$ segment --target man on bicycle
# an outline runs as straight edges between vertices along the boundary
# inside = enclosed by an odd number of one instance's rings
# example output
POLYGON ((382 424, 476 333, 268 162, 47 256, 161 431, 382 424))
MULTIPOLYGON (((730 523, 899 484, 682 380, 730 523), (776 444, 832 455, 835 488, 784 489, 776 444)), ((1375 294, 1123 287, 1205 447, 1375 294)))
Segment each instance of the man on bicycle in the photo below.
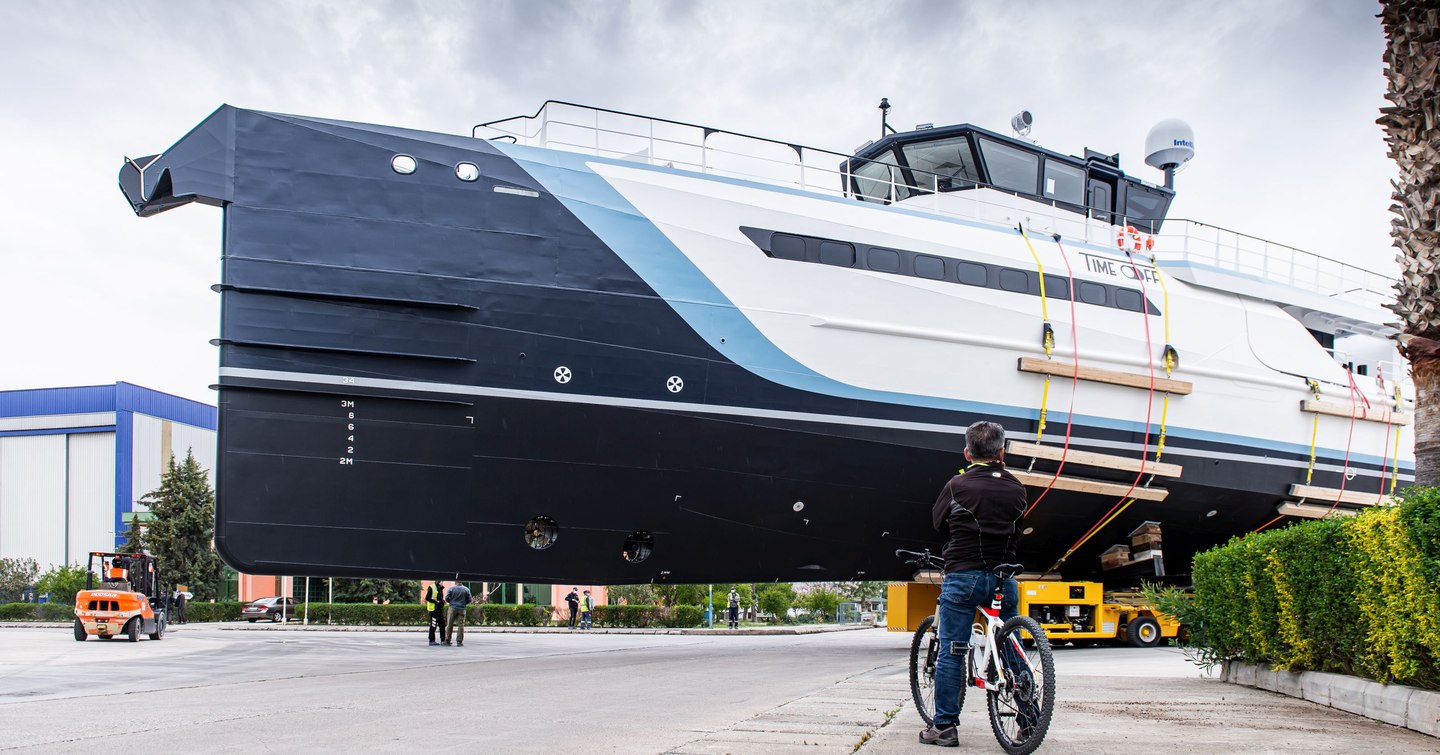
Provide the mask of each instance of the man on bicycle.
MULTIPOLYGON (((932 515, 933 527, 948 539, 943 550, 945 570, 938 610, 940 652, 935 667, 935 712, 933 725, 919 734, 920 743, 950 747, 958 746, 958 723, 963 686, 964 656, 968 649, 976 608, 991 601, 996 586, 992 567, 1016 560, 1015 540, 1028 503, 1025 487, 1002 466, 1005 441, 1004 429, 994 422, 980 421, 967 428, 965 455, 970 464, 946 484, 935 504, 932 515)), ((1016 616, 1018 604, 1018 587, 1012 578, 1004 581, 1001 620, 1016 616)))

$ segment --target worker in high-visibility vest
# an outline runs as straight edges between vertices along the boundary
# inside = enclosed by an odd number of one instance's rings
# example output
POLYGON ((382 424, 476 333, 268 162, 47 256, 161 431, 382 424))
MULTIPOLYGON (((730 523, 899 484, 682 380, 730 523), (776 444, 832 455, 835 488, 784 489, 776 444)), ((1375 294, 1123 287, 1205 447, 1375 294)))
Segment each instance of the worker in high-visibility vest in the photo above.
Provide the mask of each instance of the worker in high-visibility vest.
POLYGON ((443 579, 437 579, 433 584, 426 588, 424 599, 425 608, 429 616, 429 645, 433 646, 441 644, 437 639, 437 629, 441 640, 445 635, 445 604, 443 600, 443 579))
POLYGON ((594 600, 591 594, 590 590, 585 590, 583 596, 581 606, 581 630, 587 630, 593 628, 593 620, 594 600))

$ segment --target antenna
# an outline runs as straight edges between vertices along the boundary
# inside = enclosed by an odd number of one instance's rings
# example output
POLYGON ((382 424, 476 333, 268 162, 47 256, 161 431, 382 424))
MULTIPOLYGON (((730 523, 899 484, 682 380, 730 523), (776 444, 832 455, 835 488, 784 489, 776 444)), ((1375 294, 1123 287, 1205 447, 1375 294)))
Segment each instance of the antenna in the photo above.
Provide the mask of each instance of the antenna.
POLYGON ((882 112, 882 122, 881 137, 884 138, 888 132, 893 134, 898 132, 892 127, 888 125, 888 112, 891 106, 887 98, 882 98, 879 108, 882 112))

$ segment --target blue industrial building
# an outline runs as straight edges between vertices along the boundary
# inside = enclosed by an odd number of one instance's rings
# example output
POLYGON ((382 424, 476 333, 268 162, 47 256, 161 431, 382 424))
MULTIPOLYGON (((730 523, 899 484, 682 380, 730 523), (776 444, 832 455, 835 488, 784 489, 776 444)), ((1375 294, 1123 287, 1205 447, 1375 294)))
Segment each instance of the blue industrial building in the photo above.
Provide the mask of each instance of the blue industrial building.
POLYGON ((111 549, 120 543, 128 515, 146 510, 140 498, 157 487, 166 462, 172 455, 180 461, 189 450, 206 470, 214 470, 217 414, 216 407, 123 382, 108 385, 0 391, 0 557, 34 558, 42 565, 83 562, 89 551, 111 549))

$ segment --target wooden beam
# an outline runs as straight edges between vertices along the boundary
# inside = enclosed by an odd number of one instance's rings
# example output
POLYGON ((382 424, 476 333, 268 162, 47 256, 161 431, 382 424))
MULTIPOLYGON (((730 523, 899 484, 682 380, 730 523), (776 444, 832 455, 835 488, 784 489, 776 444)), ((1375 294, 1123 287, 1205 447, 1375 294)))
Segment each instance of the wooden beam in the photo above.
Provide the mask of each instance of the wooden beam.
MULTIPOLYGON (((1078 367, 1078 379, 1143 389, 1148 389, 1151 384, 1150 374, 1133 373, 1086 366, 1078 367)), ((1076 373, 1073 364, 1061 361, 1030 357, 1020 357, 1018 367, 1020 371, 1066 377, 1074 377, 1076 373)), ((1194 386, 1191 382, 1156 376, 1154 380, 1155 390, 1174 394, 1185 395, 1191 394, 1194 386)))
POLYGON ((1341 503, 1369 506, 1378 505, 1394 505, 1394 500, 1389 496, 1371 492, 1356 491, 1347 488, 1343 493, 1338 489, 1297 484, 1291 484, 1289 495, 1303 499, 1327 502, 1334 502, 1338 498, 1341 503))
POLYGON ((1290 502, 1283 502, 1276 507, 1276 512, 1281 515, 1317 519, 1326 517, 1327 515, 1352 516, 1358 512, 1354 509, 1338 507, 1333 508, 1308 504, 1302 504, 1290 502))
MULTIPOLYGON (((1094 466, 1128 472, 1140 472, 1142 463, 1139 458, 1114 455, 1071 449, 1066 454, 1061 447, 1041 445, 1018 441, 1010 441, 1007 446, 1007 453, 1019 456, 1058 461, 1064 455, 1067 462, 1088 466, 1094 466)), ((1180 477, 1183 471, 1181 465, 1145 460, 1144 465, 1145 473, 1168 477, 1180 477)))
MULTIPOLYGON (((1129 484, 1065 476, 1056 479, 1053 487, 1057 489, 1111 496, 1122 496, 1131 488, 1129 484)), ((1043 487, 1050 485, 1053 475, 1012 469, 1011 473, 1024 485, 1034 487, 1043 487)), ((1160 501, 1168 497, 1168 490, 1161 488, 1148 488, 1137 486, 1130 492, 1130 496, 1139 500, 1160 501)))
POLYGON ((1305 399, 1300 402, 1300 411, 1337 416, 1381 423, 1387 423, 1401 425, 1409 425, 1413 419, 1411 415, 1376 407, 1354 406, 1346 404, 1309 399, 1305 399))

